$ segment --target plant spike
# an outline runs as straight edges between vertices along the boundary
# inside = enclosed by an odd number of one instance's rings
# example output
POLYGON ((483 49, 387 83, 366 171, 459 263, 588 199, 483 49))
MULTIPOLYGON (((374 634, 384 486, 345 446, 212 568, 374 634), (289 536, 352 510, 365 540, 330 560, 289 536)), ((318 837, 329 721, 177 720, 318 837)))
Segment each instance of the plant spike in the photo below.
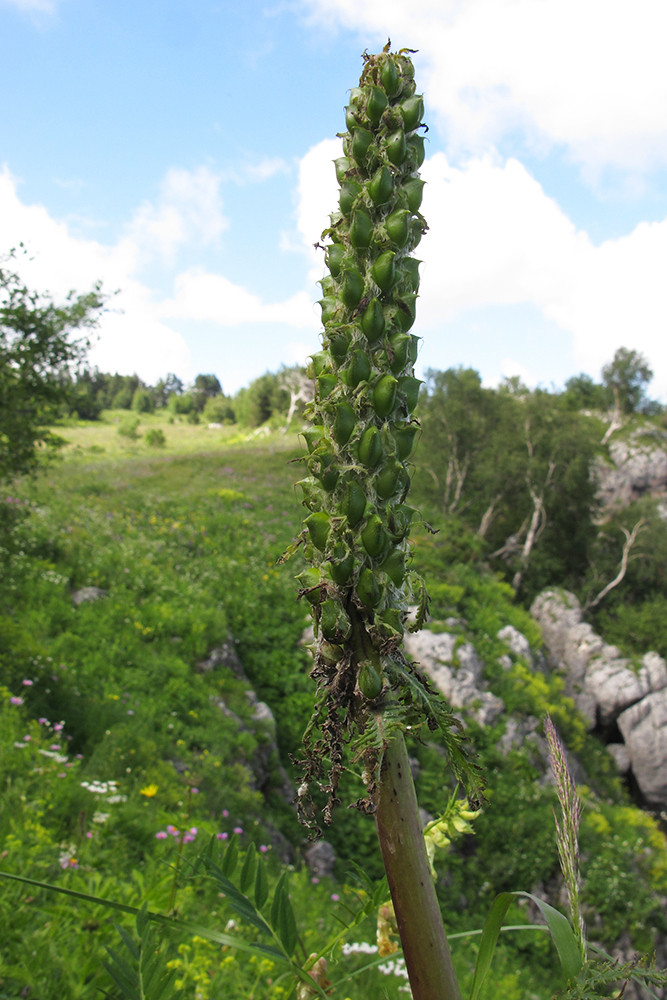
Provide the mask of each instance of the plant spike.
POLYGON ((457 719, 400 650, 410 604, 419 604, 415 628, 422 627, 429 601, 423 581, 410 568, 409 532, 418 512, 406 503, 410 483, 409 460, 420 427, 414 417, 421 382, 414 375, 418 338, 412 333, 419 282, 419 261, 410 256, 428 228, 420 210, 423 183, 417 174, 424 158, 422 98, 415 93, 414 70, 407 50, 391 53, 388 44, 380 55, 366 55, 359 86, 351 91, 343 140, 344 155, 334 162, 340 188, 339 207, 322 235, 329 274, 322 279, 322 350, 313 355, 309 371, 317 386, 307 413, 313 424, 304 434, 309 474, 300 484, 309 513, 301 537, 309 567, 299 576, 300 594, 310 602, 315 634, 313 677, 319 686, 315 711, 304 737, 304 779, 297 796, 300 820, 319 834, 310 788, 314 782, 328 795, 323 821, 330 823, 347 742, 363 761, 367 795, 355 805, 375 817, 415 1000, 456 1000, 460 997, 430 875, 403 734, 426 723, 431 731, 439 728, 456 776, 469 785, 473 810, 481 793, 475 767, 465 756, 457 719), (400 771, 400 803, 391 804, 400 771))

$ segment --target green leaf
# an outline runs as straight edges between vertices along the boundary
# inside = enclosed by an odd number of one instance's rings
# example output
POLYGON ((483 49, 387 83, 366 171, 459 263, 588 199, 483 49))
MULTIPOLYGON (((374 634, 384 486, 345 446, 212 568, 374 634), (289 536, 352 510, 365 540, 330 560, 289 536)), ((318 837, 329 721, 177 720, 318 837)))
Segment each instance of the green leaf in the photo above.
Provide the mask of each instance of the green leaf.
POLYGON ((278 934, 288 956, 292 956, 295 950, 298 938, 298 933, 293 909, 288 892, 287 883, 285 883, 280 898, 280 903, 278 917, 278 934))
POLYGON ((270 922, 273 929, 277 931, 279 925, 280 901, 286 877, 286 872, 283 872, 280 877, 276 886, 271 906, 270 917, 270 922))
POLYGON ((231 907, 245 920, 264 933, 271 934, 271 929, 252 903, 223 873, 214 862, 204 858, 204 863, 209 872, 224 892, 231 907))
MULTIPOLYGON (((285 955, 277 948, 257 942, 247 942, 243 939, 205 927, 194 922, 178 919, 147 911, 147 916, 151 921, 159 923, 169 929, 177 930, 190 935, 197 935, 216 943, 254 954, 259 951, 281 961, 286 961, 285 955)), ((0 877, 17 881, 49 891, 56 892, 136 916, 141 911, 136 907, 32 879, 0 871, 0 877)))
POLYGON ((257 860, 255 845, 251 843, 246 853, 244 864, 243 864, 239 881, 239 885, 241 892, 245 894, 254 882, 257 860))
POLYGON ((221 869, 224 876, 231 877, 236 868, 238 861, 238 838, 234 834, 227 847, 221 865, 221 869))
POLYGON ((268 881, 265 866, 261 858, 259 857, 255 879, 254 892, 255 904, 260 911, 267 901, 269 890, 268 881))
POLYGON ((567 980, 575 978, 582 968, 582 960, 575 936, 567 919, 558 911, 548 904, 529 893, 519 891, 500 894, 495 898, 483 928, 471 991, 470 1000, 477 1000, 484 982, 488 974, 500 931, 507 911, 514 897, 521 896, 531 899, 539 908, 544 916, 557 949, 564 975, 567 980))

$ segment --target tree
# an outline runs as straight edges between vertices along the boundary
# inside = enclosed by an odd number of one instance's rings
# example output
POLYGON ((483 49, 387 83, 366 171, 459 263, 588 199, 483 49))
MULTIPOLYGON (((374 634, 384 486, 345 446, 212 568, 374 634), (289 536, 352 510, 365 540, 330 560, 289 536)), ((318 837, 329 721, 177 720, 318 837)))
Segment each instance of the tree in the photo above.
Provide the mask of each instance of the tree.
POLYGON ((602 376, 604 384, 612 391, 616 408, 620 412, 627 414, 636 412, 644 398, 646 387, 653 377, 653 372, 644 356, 636 351, 621 347, 616 352, 612 361, 602 368, 602 376))
POLYGON ((200 374, 196 376, 191 392, 195 403, 195 408, 199 413, 203 410, 207 400, 222 393, 222 387, 217 377, 213 374, 200 374))
MULTIPOLYGON (((73 367, 83 361, 89 342, 85 337, 74 337, 75 332, 89 330, 96 326, 104 301, 99 284, 88 294, 78 296, 71 292, 63 305, 56 305, 50 298, 28 290, 17 274, 0 266, 0 481, 33 471, 44 454, 51 452, 63 442, 47 428, 70 402, 73 367)), ((0 264, 13 257, 13 253, 0 264)))

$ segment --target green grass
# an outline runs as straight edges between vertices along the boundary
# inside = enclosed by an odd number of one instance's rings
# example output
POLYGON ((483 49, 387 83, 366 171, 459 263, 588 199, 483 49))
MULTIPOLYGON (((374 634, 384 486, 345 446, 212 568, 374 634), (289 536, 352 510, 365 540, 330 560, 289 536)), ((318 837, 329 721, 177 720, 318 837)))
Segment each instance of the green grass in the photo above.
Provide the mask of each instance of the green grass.
MULTIPOLYGON (((167 446, 158 449, 118 436, 113 412, 100 422, 58 428, 68 442, 61 460, 35 479, 12 488, 14 518, 0 590, 0 786, 0 865, 7 871, 65 884, 166 911, 173 886, 174 837, 155 838, 170 825, 199 832, 183 849, 193 859, 207 836, 242 827, 244 841, 269 846, 274 879, 288 853, 299 869, 304 835, 282 793, 282 766, 297 752, 313 698, 308 656, 298 643, 308 616, 294 596, 299 559, 282 566, 276 562, 299 529, 303 514, 293 483, 301 476, 297 438, 277 432, 251 436, 142 415, 139 433, 162 428, 167 446), (280 758, 268 751, 272 732, 255 720, 244 682, 225 666, 205 673, 198 666, 231 632, 250 683, 274 713, 280 758), (71 593, 84 586, 101 587, 109 596, 75 608, 71 593), (84 788, 80 782, 115 781, 123 802, 84 788), (66 762, 39 753, 40 749, 66 757, 66 762)), ((548 709, 591 775, 582 845, 591 870, 587 896, 599 940, 612 941, 622 921, 642 948, 665 928, 658 897, 667 891, 667 853, 664 836, 652 821, 629 804, 605 753, 587 734, 556 678, 546 678, 519 663, 508 674, 496 662, 507 649, 497 638, 499 628, 512 623, 538 644, 540 636, 526 611, 513 603, 508 587, 480 567, 477 540, 454 521, 438 524, 440 535, 416 534, 415 559, 433 593, 434 626, 452 613, 468 621, 462 636, 473 640, 485 662, 490 686, 517 714, 541 716, 548 709)), ((495 892, 553 884, 558 874, 551 817, 552 789, 542 780, 543 764, 529 746, 503 756, 496 747, 505 725, 502 719, 490 730, 468 725, 489 779, 489 801, 472 837, 441 858, 438 891, 450 931, 479 927, 495 892)), ((84 997, 107 981, 99 966, 104 944, 115 941, 108 915, 96 909, 0 885, 0 926, 5 932, 0 960, 0 1000, 22 993, 45 1000, 84 997)), ((281 997, 271 971, 197 941, 171 944, 185 997, 281 997)), ((551 945, 531 939, 502 941, 494 997, 549 997, 554 990, 551 945)), ((350 773, 333 826, 325 832, 340 857, 339 878, 352 858, 374 876, 381 874, 373 820, 345 807, 363 787, 350 773)), ((314 937, 334 925, 332 893, 345 894, 342 883, 313 885, 304 871, 296 873, 293 893, 304 929, 314 937)), ((410 748, 422 768, 417 783, 420 802, 434 815, 442 808, 451 786, 440 748, 428 739, 410 748)), ((221 930, 233 914, 205 885, 185 882, 175 898, 180 912, 221 930)), ((401 979, 370 972, 349 996, 397 997, 401 979)), ((462 978, 468 978, 476 944, 461 942, 455 950, 462 978)), ((374 940, 370 922, 356 940, 374 940)))

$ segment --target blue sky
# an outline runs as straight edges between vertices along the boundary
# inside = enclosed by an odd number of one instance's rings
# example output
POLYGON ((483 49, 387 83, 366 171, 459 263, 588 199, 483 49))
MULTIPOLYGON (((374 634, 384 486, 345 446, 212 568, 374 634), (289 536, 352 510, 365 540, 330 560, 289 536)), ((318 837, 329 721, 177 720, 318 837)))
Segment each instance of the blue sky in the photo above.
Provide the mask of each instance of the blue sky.
POLYGON ((0 0, 2 112, 0 116, 0 254, 23 240, 34 259, 20 264, 27 281, 60 297, 71 288, 86 290, 98 277, 115 296, 90 359, 104 369, 138 373, 150 381, 171 370, 186 379, 213 370, 230 393, 267 369, 302 361, 318 344, 317 278, 322 276, 322 260, 312 248, 337 199, 332 166, 347 92, 359 76, 363 49, 378 50, 387 39, 421 50, 414 58, 430 125, 424 210, 432 229, 421 245, 423 283, 416 331, 424 337, 419 366, 472 365, 492 385, 505 375, 520 374, 529 384, 556 385, 583 369, 597 378, 601 365, 622 345, 643 351, 656 373, 652 393, 667 399, 667 307, 663 288, 667 250, 667 80, 662 49, 667 10, 660 0, 449 0, 372 0, 297 0, 273 3, 184 0, 0 0))

